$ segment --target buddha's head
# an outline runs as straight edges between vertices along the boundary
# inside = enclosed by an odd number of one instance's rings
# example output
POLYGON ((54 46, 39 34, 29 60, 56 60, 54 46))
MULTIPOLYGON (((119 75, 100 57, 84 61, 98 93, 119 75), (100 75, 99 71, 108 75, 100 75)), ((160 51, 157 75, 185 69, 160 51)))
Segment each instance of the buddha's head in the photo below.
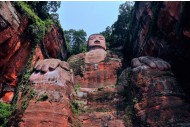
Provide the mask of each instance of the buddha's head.
POLYGON ((88 50, 100 48, 104 48, 102 49, 106 50, 106 46, 105 37, 103 35, 99 34, 93 34, 89 36, 88 41, 88 50))

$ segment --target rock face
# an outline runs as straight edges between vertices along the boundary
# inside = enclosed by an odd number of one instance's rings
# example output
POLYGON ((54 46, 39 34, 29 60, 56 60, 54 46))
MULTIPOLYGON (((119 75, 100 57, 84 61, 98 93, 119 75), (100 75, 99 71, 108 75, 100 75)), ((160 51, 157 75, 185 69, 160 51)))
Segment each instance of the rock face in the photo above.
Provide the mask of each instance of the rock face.
POLYGON ((172 69, 177 79, 180 83, 181 86, 187 94, 190 89, 189 84, 190 82, 189 80, 190 76, 189 74, 190 68, 189 66, 190 62, 188 59, 190 59, 190 42, 189 44, 190 38, 189 34, 190 22, 190 17, 189 13, 190 9, 190 2, 181 2, 177 1, 173 2, 171 1, 157 2, 153 2, 147 1, 149 2, 135 2, 135 8, 133 14, 133 19, 132 23, 133 28, 132 39, 132 46, 131 46, 133 57, 146 56, 146 55, 161 58, 168 62, 172 65, 172 69))
MULTIPOLYGON (((72 94, 74 93, 73 86, 73 76, 71 72, 69 66, 66 62, 58 60, 59 59, 44 59, 46 60, 42 60, 38 61, 34 68, 35 70, 31 76, 30 77, 30 91, 33 91, 34 97, 28 102, 28 106, 23 114, 23 118, 22 116, 21 121, 19 124, 20 127, 41 127, 48 126, 65 127, 69 127, 69 120, 67 119, 71 119, 72 115, 72 113, 70 109, 70 104, 73 96, 72 94)), ((22 109, 24 99, 25 99, 27 95, 23 96, 21 96, 20 101, 22 101, 20 109, 21 107, 22 109)))
POLYGON ((88 41, 88 49, 91 50, 95 48, 96 49, 104 48, 102 49, 106 50, 106 48, 105 37, 103 35, 99 34, 93 34, 89 36, 88 41))
POLYGON ((104 60, 106 56, 106 51, 103 49, 95 49, 91 50, 85 54, 85 63, 89 63, 90 65, 90 63, 93 64, 94 62, 94 64, 104 60))
POLYGON ((138 126, 150 127, 185 126, 189 126, 190 120, 190 107, 188 98, 186 98, 190 89, 189 85, 190 57, 190 2, 149 2, 136 2, 133 13, 132 24, 134 28, 129 39, 132 40, 131 46, 133 57, 139 57, 133 59, 131 63, 132 70, 129 75, 127 68, 121 74, 121 80, 117 77, 121 70, 122 64, 122 59, 116 52, 106 50, 105 38, 99 34, 94 34, 89 37, 88 42, 88 52, 75 55, 68 59, 68 63, 62 61, 66 56, 66 47, 63 32, 60 27, 54 25, 50 25, 41 41, 34 48, 32 40, 27 34, 32 21, 14 7, 11 2, 0 2, 0 83, 0 95, 1 101, 9 103, 13 99, 18 82, 18 77, 22 72, 26 65, 30 67, 34 67, 34 71, 30 77, 30 82, 24 86, 23 90, 18 97, 18 111, 23 111, 19 117, 11 121, 11 126, 32 127, 54 126, 59 127, 79 126, 86 127, 116 127, 133 126, 132 120, 133 115, 137 117, 134 122, 140 123, 138 126), (73 111, 78 113, 78 124, 76 124, 73 118, 73 111), (133 106, 136 114, 126 109, 126 104, 128 107, 133 106), (73 96, 74 92, 75 87, 76 96, 73 96), (128 86, 133 86, 128 90, 128 86))
POLYGON ((106 48, 105 40, 104 36, 103 36, 99 34, 93 34, 89 36, 88 43, 88 47, 89 53, 88 51, 85 55, 85 63, 89 63, 94 64, 92 63, 97 63, 104 60, 106 56, 106 50, 105 52, 106 48))
POLYGON ((80 84, 81 87, 86 88, 97 88, 103 86, 113 85, 116 84, 117 80, 117 74, 121 68, 122 64, 121 65, 121 60, 117 55, 110 51, 105 51, 106 48, 105 43, 105 39, 102 35, 96 34, 92 34, 94 35, 89 36, 88 43, 89 52, 79 54, 72 56, 68 59, 68 61, 75 74, 75 78, 76 84, 80 84))
POLYGON ((189 118, 190 118, 189 105, 184 98, 184 96, 185 96, 183 91, 174 77, 173 73, 171 72, 170 65, 166 62, 161 59, 150 57, 139 57, 141 58, 137 58, 133 59, 132 64, 132 79, 131 77, 132 86, 135 90, 135 94, 134 97, 135 103, 134 108, 137 112, 136 116, 140 119, 142 125, 145 124, 145 126, 157 127, 157 126, 161 127, 172 126, 188 126, 190 121, 189 118))
POLYGON ((81 67, 82 74, 80 75, 76 75, 75 78, 76 84, 80 84, 81 87, 88 88, 95 88, 103 86, 114 85, 116 84, 117 80, 117 72, 121 67, 121 63, 120 61, 116 59, 117 60, 110 60, 106 62, 103 61, 95 64, 86 64, 83 66, 78 66, 81 67))
POLYGON ((51 25, 48 30, 48 31, 44 37, 43 42, 42 41, 44 48, 43 47, 45 54, 48 58, 55 58, 63 60, 65 59, 67 54, 66 50, 66 46, 64 37, 63 30, 61 28, 54 25, 51 25))
MULTIPOLYGON (((134 24, 139 24, 139 28, 136 35, 136 38, 134 38, 133 49, 134 53, 136 56, 145 55, 153 56, 166 59, 171 60, 171 56, 173 52, 175 52, 173 48, 175 48, 177 43, 183 43, 179 41, 181 34, 183 38, 187 37, 184 33, 177 33, 177 28, 178 23, 182 20, 182 13, 186 14, 187 21, 189 19, 185 11, 186 7, 183 2, 170 2, 164 1, 166 2, 138 2, 135 4, 134 19, 135 20, 134 24)), ((180 29, 184 29, 183 31, 189 28, 180 28, 183 26, 178 26, 180 29)))
POLYGON ((28 23, 27 18, 17 13, 15 9, 10 2, 1 2, 0 10, 1 8, 0 14, 1 18, 0 20, 1 24, 0 39, 0 47, 1 49, 0 54, 0 58, 1 82, 1 93, 4 92, 5 96, 3 97, 3 101, 10 101, 11 97, 13 97, 14 87, 16 86, 16 82, 18 74, 19 74, 25 65, 28 59, 31 50, 30 43, 28 40, 24 39, 24 35, 23 33, 26 28, 28 23), (7 96, 6 90, 2 90, 7 87, 10 87, 9 94, 11 91, 11 96, 7 96))
MULTIPOLYGON (((31 56, 30 56, 32 49, 32 42, 26 38, 28 36, 26 30, 27 32, 28 27, 30 24, 27 17, 17 11, 15 7, 14 8, 11 2, 2 2, 4 1, 0 2, 0 50, 0 83, 1 99, 5 102, 9 102, 11 101, 14 94, 15 86, 17 86, 18 82, 18 76, 20 75, 28 61, 31 56)), ((31 62, 33 66, 39 59, 50 58, 57 58, 64 59, 66 55, 66 48, 65 41, 63 35, 63 31, 58 27, 53 25, 51 26, 50 26, 48 31, 44 37, 43 41, 41 42, 44 44, 39 44, 34 51, 35 51, 32 62, 31 62)))
POLYGON ((105 51, 106 48, 105 43, 105 39, 102 35, 94 34, 89 37, 88 42, 88 48, 89 52, 83 53, 76 55, 72 56, 68 61, 75 74, 75 86, 80 88, 76 91, 77 97, 75 101, 78 102, 79 108, 79 112, 78 116, 82 127, 90 127, 88 126, 97 127, 103 127, 101 126, 108 127, 106 126, 113 127, 124 127, 124 123, 123 119, 125 114, 125 97, 120 94, 124 87, 121 86, 116 86, 117 80, 117 74, 120 70, 122 65, 121 60, 117 55, 110 51, 105 51))
POLYGON ((78 92, 77 93, 78 97, 76 101, 80 102, 79 105, 79 119, 81 123, 82 127, 90 127, 88 126, 97 127, 107 126, 110 127, 125 127, 123 119, 125 114, 125 108, 126 102, 125 97, 120 94, 119 94, 123 89, 123 87, 113 86, 115 85, 111 86, 95 88, 80 88, 78 92))

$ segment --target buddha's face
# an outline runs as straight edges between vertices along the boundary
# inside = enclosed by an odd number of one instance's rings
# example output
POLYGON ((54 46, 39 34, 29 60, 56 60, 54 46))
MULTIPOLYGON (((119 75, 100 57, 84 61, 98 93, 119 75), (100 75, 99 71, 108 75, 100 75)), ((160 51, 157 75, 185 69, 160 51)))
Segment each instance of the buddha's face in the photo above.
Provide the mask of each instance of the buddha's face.
POLYGON ((106 49, 106 45, 104 36, 103 36, 100 34, 92 34, 94 35, 90 35, 88 41, 88 45, 89 49, 93 48, 94 47, 100 47, 104 49, 105 51, 106 49))

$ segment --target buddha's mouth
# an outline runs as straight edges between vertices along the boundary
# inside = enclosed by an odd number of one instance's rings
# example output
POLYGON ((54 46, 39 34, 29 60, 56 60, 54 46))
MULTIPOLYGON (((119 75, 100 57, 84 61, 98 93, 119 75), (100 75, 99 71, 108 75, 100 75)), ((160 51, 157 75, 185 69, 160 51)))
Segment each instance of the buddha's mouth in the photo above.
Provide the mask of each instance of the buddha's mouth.
POLYGON ((93 42, 96 44, 100 44, 100 42, 101 41, 97 40, 93 42))

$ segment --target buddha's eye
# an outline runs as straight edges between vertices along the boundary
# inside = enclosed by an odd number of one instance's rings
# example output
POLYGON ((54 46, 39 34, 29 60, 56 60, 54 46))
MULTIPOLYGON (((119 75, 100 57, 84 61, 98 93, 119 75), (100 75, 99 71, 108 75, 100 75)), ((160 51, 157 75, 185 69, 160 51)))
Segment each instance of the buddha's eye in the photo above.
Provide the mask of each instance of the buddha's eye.
POLYGON ((104 38, 103 37, 99 37, 100 40, 104 40, 104 38))
POLYGON ((96 37, 91 36, 93 37, 90 37, 90 40, 92 40, 96 37))

